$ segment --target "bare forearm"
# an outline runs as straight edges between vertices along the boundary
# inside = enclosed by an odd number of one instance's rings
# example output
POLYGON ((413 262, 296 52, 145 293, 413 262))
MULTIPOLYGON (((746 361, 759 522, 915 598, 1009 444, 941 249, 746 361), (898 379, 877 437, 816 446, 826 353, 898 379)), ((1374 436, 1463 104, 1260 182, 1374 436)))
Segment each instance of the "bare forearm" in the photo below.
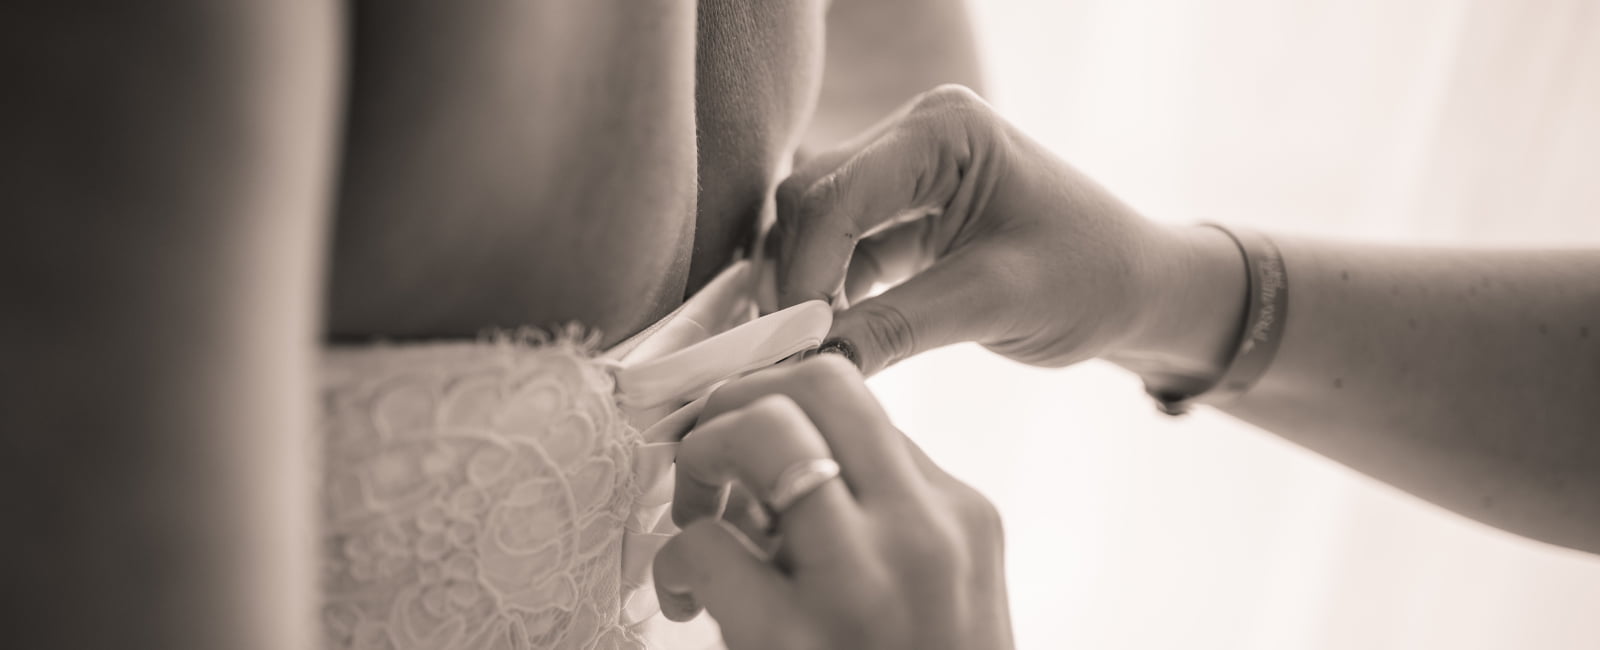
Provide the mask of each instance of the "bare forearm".
POLYGON ((1553 543, 1600 552, 1600 253, 1571 251, 1455 251, 1363 247, 1286 239, 1281 242, 1295 300, 1276 362, 1258 386, 1228 411, 1471 518, 1553 543))
MULTIPOLYGON (((1560 545, 1600 551, 1600 396, 1600 252, 1452 250, 1386 247, 1278 238, 1290 284, 1289 318, 1276 360, 1254 389, 1224 410, 1341 462, 1457 512, 1501 528, 1560 545)), ((1204 303, 1187 305, 1189 324, 1232 322, 1229 326, 1191 327, 1186 331, 1237 336, 1238 302, 1203 312, 1204 303)), ((1242 278, 1238 252, 1221 245, 1202 254, 1213 278, 1242 278)), ((1194 295, 1240 290, 1235 284, 1195 288, 1194 295)), ((1196 357, 1197 366, 1220 360, 1214 352, 1196 357)))

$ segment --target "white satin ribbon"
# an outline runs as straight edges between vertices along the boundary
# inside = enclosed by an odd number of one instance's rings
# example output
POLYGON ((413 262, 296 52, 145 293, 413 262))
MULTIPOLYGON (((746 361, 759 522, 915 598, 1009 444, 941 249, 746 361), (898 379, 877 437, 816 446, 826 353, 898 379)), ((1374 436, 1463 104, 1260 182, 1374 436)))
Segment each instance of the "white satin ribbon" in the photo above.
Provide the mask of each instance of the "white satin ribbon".
POLYGON ((694 424, 710 392, 722 382, 774 364, 821 344, 831 324, 833 309, 824 301, 812 301, 757 318, 757 297, 771 296, 770 275, 760 262, 742 261, 733 264, 682 306, 646 330, 609 350, 602 358, 614 364, 618 402, 629 422, 642 432, 643 442, 635 451, 632 471, 641 490, 626 525, 622 552, 623 614, 628 624, 640 623, 660 610, 650 581, 650 568, 655 554, 678 530, 666 516, 673 488, 673 461, 679 441, 694 424))

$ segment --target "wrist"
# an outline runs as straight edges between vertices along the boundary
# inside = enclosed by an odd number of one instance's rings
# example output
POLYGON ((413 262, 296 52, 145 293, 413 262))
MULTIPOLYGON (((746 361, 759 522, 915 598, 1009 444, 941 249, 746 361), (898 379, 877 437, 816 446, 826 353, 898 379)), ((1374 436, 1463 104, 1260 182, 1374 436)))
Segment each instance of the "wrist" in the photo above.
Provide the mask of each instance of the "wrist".
POLYGON ((1130 333, 1106 358, 1142 376, 1150 386, 1161 387, 1213 379, 1221 375, 1237 344, 1247 302, 1248 277, 1243 258, 1231 237, 1216 228, 1201 226, 1159 226, 1150 261, 1146 266, 1144 304, 1137 305, 1130 333))

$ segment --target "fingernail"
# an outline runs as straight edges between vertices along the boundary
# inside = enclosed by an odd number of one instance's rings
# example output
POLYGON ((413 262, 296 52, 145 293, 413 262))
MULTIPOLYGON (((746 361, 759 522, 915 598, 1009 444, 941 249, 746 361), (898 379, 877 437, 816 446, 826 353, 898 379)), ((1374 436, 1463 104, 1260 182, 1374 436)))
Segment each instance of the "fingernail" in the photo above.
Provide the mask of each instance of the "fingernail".
POLYGON ((849 340, 841 338, 831 338, 824 341, 817 349, 817 353, 829 353, 838 354, 844 357, 859 368, 860 366, 860 359, 856 347, 849 340))

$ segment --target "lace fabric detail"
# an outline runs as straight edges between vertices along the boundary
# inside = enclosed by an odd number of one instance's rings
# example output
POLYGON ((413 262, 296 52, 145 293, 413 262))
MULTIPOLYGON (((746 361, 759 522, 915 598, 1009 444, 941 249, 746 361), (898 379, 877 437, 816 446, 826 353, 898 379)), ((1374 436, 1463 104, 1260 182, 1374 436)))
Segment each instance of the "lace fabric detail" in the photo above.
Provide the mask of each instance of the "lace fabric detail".
POLYGON ((738 261, 667 317, 599 356, 577 331, 515 340, 328 349, 323 362, 323 627, 328 648, 438 649, 527 648, 621 649, 642 647, 650 638, 681 647, 718 647, 715 625, 663 627, 649 573, 654 554, 678 531, 666 514, 672 493, 674 453, 716 385, 815 348, 830 327, 831 308, 814 300, 757 318, 761 295, 772 295, 770 265, 738 261))
POLYGON ((325 463, 323 501, 323 625, 326 648, 459 649, 494 648, 638 648, 644 641, 621 617, 621 547, 626 520, 640 492, 630 467, 641 436, 617 410, 612 374, 580 343, 561 340, 537 347, 507 341, 327 349, 323 369, 325 463))

